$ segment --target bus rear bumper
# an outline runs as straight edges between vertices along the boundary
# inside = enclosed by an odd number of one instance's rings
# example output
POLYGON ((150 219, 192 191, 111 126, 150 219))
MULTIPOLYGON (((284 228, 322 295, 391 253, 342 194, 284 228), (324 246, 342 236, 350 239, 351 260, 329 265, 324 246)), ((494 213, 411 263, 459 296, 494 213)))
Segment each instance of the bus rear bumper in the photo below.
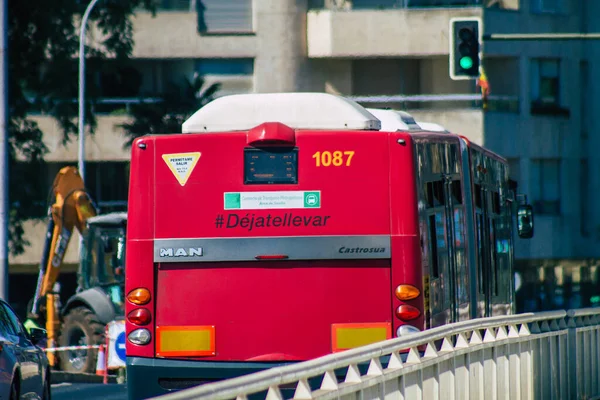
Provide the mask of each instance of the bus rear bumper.
POLYGON ((191 387, 261 371, 269 368, 291 364, 291 362, 217 362, 162 359, 135 357, 127 357, 127 376, 128 396, 129 400, 139 400, 170 393, 191 387))

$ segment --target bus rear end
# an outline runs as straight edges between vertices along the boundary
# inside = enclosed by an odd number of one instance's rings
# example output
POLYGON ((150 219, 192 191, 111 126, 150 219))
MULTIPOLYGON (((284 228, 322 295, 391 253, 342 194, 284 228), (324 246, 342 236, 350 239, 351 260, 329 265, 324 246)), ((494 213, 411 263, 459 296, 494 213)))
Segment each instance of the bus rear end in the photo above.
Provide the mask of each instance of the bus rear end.
POLYGON ((201 133, 147 137, 136 140, 132 154, 127 271, 128 312, 127 331, 128 380, 132 399, 257 371, 281 364, 303 360, 392 338, 395 301, 391 261, 390 163, 389 134, 372 130, 296 129, 279 122, 265 122, 248 129, 201 133))

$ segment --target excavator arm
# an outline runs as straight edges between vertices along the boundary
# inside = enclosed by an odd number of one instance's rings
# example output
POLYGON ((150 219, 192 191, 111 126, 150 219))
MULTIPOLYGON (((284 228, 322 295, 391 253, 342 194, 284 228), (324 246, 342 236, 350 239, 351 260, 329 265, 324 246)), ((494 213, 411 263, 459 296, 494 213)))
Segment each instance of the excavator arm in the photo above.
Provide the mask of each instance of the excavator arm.
POLYGON ((97 210, 85 188, 83 180, 75 167, 68 166, 61 169, 55 178, 52 188, 51 203, 48 208, 48 226, 44 248, 41 261, 36 290, 31 309, 30 318, 39 318, 40 308, 46 308, 46 327, 48 334, 48 343, 49 347, 54 345, 59 324, 58 315, 55 303, 56 298, 53 289, 57 281, 66 251, 75 227, 83 237, 86 230, 86 221, 97 214, 97 210))

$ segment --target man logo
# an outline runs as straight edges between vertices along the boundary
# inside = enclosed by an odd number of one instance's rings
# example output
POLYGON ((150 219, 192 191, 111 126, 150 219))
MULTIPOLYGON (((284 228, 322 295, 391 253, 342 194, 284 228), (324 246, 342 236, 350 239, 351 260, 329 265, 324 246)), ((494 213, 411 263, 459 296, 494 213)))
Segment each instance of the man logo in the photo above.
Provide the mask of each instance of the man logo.
POLYGON ((199 257, 203 256, 203 250, 200 246, 196 248, 160 248, 159 253, 160 257, 199 257))

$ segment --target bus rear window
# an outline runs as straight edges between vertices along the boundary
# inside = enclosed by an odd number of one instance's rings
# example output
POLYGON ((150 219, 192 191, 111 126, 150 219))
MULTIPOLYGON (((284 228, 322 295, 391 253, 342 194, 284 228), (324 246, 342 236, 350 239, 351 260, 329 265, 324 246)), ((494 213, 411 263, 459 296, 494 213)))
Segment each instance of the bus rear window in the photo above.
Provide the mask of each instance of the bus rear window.
POLYGON ((298 148, 270 148, 266 149, 244 148, 244 184, 298 184, 298 148))

